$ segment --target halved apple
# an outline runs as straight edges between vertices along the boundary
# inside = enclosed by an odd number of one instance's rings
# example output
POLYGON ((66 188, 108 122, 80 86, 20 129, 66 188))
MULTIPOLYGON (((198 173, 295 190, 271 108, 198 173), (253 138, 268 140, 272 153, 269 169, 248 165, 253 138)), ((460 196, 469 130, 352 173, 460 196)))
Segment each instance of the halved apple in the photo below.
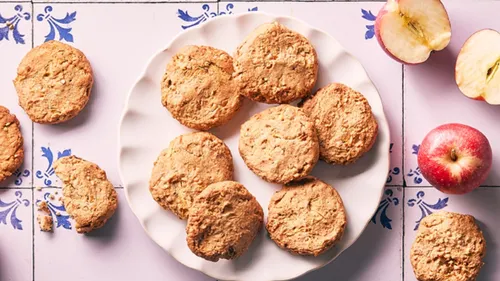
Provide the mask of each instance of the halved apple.
POLYGON ((488 29, 484 29, 473 34, 465 43, 461 49, 457 59, 455 70, 455 76, 456 82, 459 88, 464 95, 470 98, 480 100, 484 100, 490 104, 500 105, 500 33, 494 30, 488 29))
POLYGON ((407 64, 417 64, 426 61, 432 51, 438 51, 443 49, 449 44, 451 37, 451 27, 448 15, 441 1, 437 0, 389 0, 380 11, 375 22, 375 33, 379 43, 384 50, 393 58, 400 62, 407 64))

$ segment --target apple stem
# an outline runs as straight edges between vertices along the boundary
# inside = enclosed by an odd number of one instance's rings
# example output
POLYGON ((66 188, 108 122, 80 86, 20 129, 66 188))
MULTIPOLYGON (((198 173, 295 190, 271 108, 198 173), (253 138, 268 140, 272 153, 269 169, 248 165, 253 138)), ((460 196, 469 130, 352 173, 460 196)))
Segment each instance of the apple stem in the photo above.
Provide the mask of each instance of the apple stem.
POLYGON ((452 161, 456 161, 457 159, 456 149, 455 151, 454 147, 451 151, 451 159, 452 161))

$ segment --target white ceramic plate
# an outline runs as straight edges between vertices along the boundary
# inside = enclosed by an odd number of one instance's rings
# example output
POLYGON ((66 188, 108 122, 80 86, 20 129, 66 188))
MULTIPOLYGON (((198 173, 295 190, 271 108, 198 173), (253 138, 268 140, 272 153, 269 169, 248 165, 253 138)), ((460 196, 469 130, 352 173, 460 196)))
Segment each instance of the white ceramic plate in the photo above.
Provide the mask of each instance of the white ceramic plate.
MULTIPOLYGON (((294 18, 252 12, 240 15, 221 16, 181 33, 164 49, 153 57, 144 73, 131 91, 119 131, 120 153, 120 171, 129 205, 150 237, 180 262, 189 267, 201 271, 214 278, 225 280, 288 280, 329 263, 352 244, 361 234, 379 204, 389 169, 389 131, 379 94, 360 63, 353 57, 332 37, 294 18), (148 189, 148 183, 153 164, 162 149, 167 147, 172 139, 191 130, 179 124, 160 103, 160 82, 168 61, 180 48, 188 44, 209 45, 226 51, 232 54, 244 37, 260 24, 277 21, 307 37, 316 49, 320 64, 317 88, 332 82, 342 82, 364 94, 368 100, 379 124, 379 136, 372 150, 355 164, 345 167, 336 167, 319 162, 312 174, 336 187, 344 200, 348 219, 348 225, 344 237, 338 245, 320 257, 304 257, 294 256, 276 246, 263 230, 246 254, 234 261, 207 262, 191 253, 185 241, 185 223, 169 212, 162 209, 152 198, 148 189)), ((271 196, 280 186, 265 182, 253 174, 245 165, 238 152, 239 126, 251 116, 270 106, 246 101, 236 117, 227 124, 211 131, 225 142, 232 151, 235 167, 235 179, 243 184, 255 195, 267 214, 267 206, 271 196)))

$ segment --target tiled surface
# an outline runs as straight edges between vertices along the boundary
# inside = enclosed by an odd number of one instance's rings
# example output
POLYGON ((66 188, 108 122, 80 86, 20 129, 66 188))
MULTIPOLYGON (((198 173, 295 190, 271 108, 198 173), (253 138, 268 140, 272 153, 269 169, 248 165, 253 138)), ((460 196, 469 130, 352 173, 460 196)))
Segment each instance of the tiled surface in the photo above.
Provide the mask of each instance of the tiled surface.
MULTIPOLYGON (((18 175, 0 185, 0 280, 125 280, 213 280, 178 263, 149 239, 126 203, 117 168, 117 127, 128 91, 145 67, 150 57, 179 32, 215 16, 252 11, 259 11, 296 17, 329 33, 362 62, 381 95, 391 130, 391 164, 386 191, 374 218, 358 241, 333 263, 296 280, 392 281, 415 280, 407 256, 415 234, 414 227, 425 209, 425 214, 442 209, 470 213, 480 221, 488 243, 487 263, 479 281, 500 280, 500 272, 495 266, 500 257, 497 253, 498 238, 494 235, 500 226, 496 219, 500 189, 486 187, 465 196, 446 196, 429 187, 418 173, 414 151, 427 131, 444 122, 463 122, 479 128, 494 142, 500 141, 500 134, 496 133, 497 108, 466 99, 457 90, 452 76, 454 61, 461 45, 472 32, 482 27, 500 28, 499 23, 491 20, 500 6, 500 2, 483 1, 475 2, 463 14, 463 1, 445 1, 455 32, 449 50, 434 54, 428 64, 404 68, 404 114, 403 118, 402 66, 388 58, 380 49, 372 33, 374 16, 383 4, 375 2, 350 3, 246 2, 196 3, 102 4, 76 3, 0 3, 0 16, 5 19, 19 15, 17 30, 23 37, 24 44, 10 32, 9 39, 0 38, 0 103, 10 108, 21 121, 26 148, 25 166, 18 175), (52 37, 50 25, 54 22, 54 39, 67 42, 81 49, 93 64, 96 81, 91 101, 80 116, 66 124, 51 126, 33 125, 18 105, 12 82, 18 62, 30 48, 52 37), (61 186, 51 169, 54 159, 70 153, 94 161, 102 167, 118 190, 120 202, 118 212, 104 228, 90 235, 76 234, 60 202, 60 189, 46 188, 41 191, 29 190, 35 186, 61 186), (56 227, 54 233, 42 233, 33 221, 37 213, 32 206, 38 200, 49 200, 56 227), (81 269, 68 271, 64 269, 69 259, 81 269), (403 174, 408 187, 403 189, 403 174), (405 143, 403 148, 403 119, 405 143)), ((486 184, 500 186, 500 174, 494 169, 486 184)), ((0 35, 5 25, 0 22, 0 35)))

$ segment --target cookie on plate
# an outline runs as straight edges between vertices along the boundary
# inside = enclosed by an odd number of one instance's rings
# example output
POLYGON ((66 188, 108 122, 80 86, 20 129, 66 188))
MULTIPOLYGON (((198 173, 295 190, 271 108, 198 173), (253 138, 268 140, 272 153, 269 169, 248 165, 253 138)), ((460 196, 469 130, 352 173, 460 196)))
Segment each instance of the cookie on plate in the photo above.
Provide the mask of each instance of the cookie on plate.
POLYGON ((332 247, 342 238, 347 222, 346 214, 342 200, 338 193, 333 187, 322 181, 316 178, 310 176, 303 179, 289 183, 272 196, 268 208, 268 214, 266 227, 272 240, 280 247, 294 254, 318 256, 332 247))
POLYGON ((7 108, 0 106, 0 182, 3 181, 14 173, 21 165, 24 159, 23 138, 20 129, 20 125, 18 120, 15 115, 11 114, 7 108))
POLYGON ((263 211, 256 199, 242 184, 232 181, 226 181, 212 184, 211 184, 200 193, 193 202, 186 228, 187 236, 187 244, 193 253, 207 260, 215 262, 221 259, 236 259, 246 252, 250 245, 257 235, 262 226, 263 220, 263 211))
POLYGON ((417 280, 422 281, 475 281, 484 263, 483 261, 486 251, 486 242, 482 232, 476 223, 473 216, 449 212, 441 211, 432 214, 421 220, 416 237, 411 248, 410 255, 410 260, 417 280))
POLYGON ((232 78, 233 70, 233 58, 222 50, 207 46, 186 46, 173 56, 168 64, 161 83, 162 103, 177 121, 188 127, 199 130, 206 130, 224 124, 233 117, 241 106, 242 98, 239 93, 232 78))
POLYGON ((19 104, 31 119, 34 122, 46 124, 54 124, 63 122, 73 118, 85 107, 89 99, 93 83, 93 75, 91 66, 85 55, 79 50, 69 45, 56 41, 49 41, 30 50, 22 60, 17 70, 17 76, 14 81, 14 84, 19 97, 19 104))
POLYGON ((304 177, 310 173, 318 160, 319 154, 319 144, 313 124, 307 116, 299 108, 289 105, 280 105, 265 110, 253 116, 242 125, 240 130, 239 151, 245 163, 256 175, 269 182, 282 184, 297 179, 304 177))
POLYGON ((317 80, 318 68, 318 61, 315 49, 305 37, 277 22, 262 24, 251 32, 237 49, 234 55, 235 72, 234 76, 239 88, 240 93, 252 100, 272 104, 284 104, 307 96, 313 88, 317 80))
POLYGON ((299 105, 314 123, 318 136, 320 144, 320 158, 329 163, 344 165, 349 164, 354 162, 371 149, 376 139, 378 132, 378 125, 367 100, 362 94, 340 83, 333 83, 319 90, 313 95, 304 100, 299 105))
POLYGON ((166 210, 170 210, 181 219, 187 219, 190 211, 191 206, 196 196, 210 184, 233 179, 233 159, 229 149, 222 140, 207 132, 195 132, 179 136, 170 142, 169 147, 162 151, 155 162, 150 181, 150 191, 155 201, 166 210))
POLYGON ((63 181, 63 201, 66 211, 75 220, 77 233, 87 233, 95 229, 102 227, 112 216, 117 208, 118 202, 117 193, 103 170, 95 164, 74 156, 69 156, 58 159, 54 164, 54 168, 56 175, 63 181))

